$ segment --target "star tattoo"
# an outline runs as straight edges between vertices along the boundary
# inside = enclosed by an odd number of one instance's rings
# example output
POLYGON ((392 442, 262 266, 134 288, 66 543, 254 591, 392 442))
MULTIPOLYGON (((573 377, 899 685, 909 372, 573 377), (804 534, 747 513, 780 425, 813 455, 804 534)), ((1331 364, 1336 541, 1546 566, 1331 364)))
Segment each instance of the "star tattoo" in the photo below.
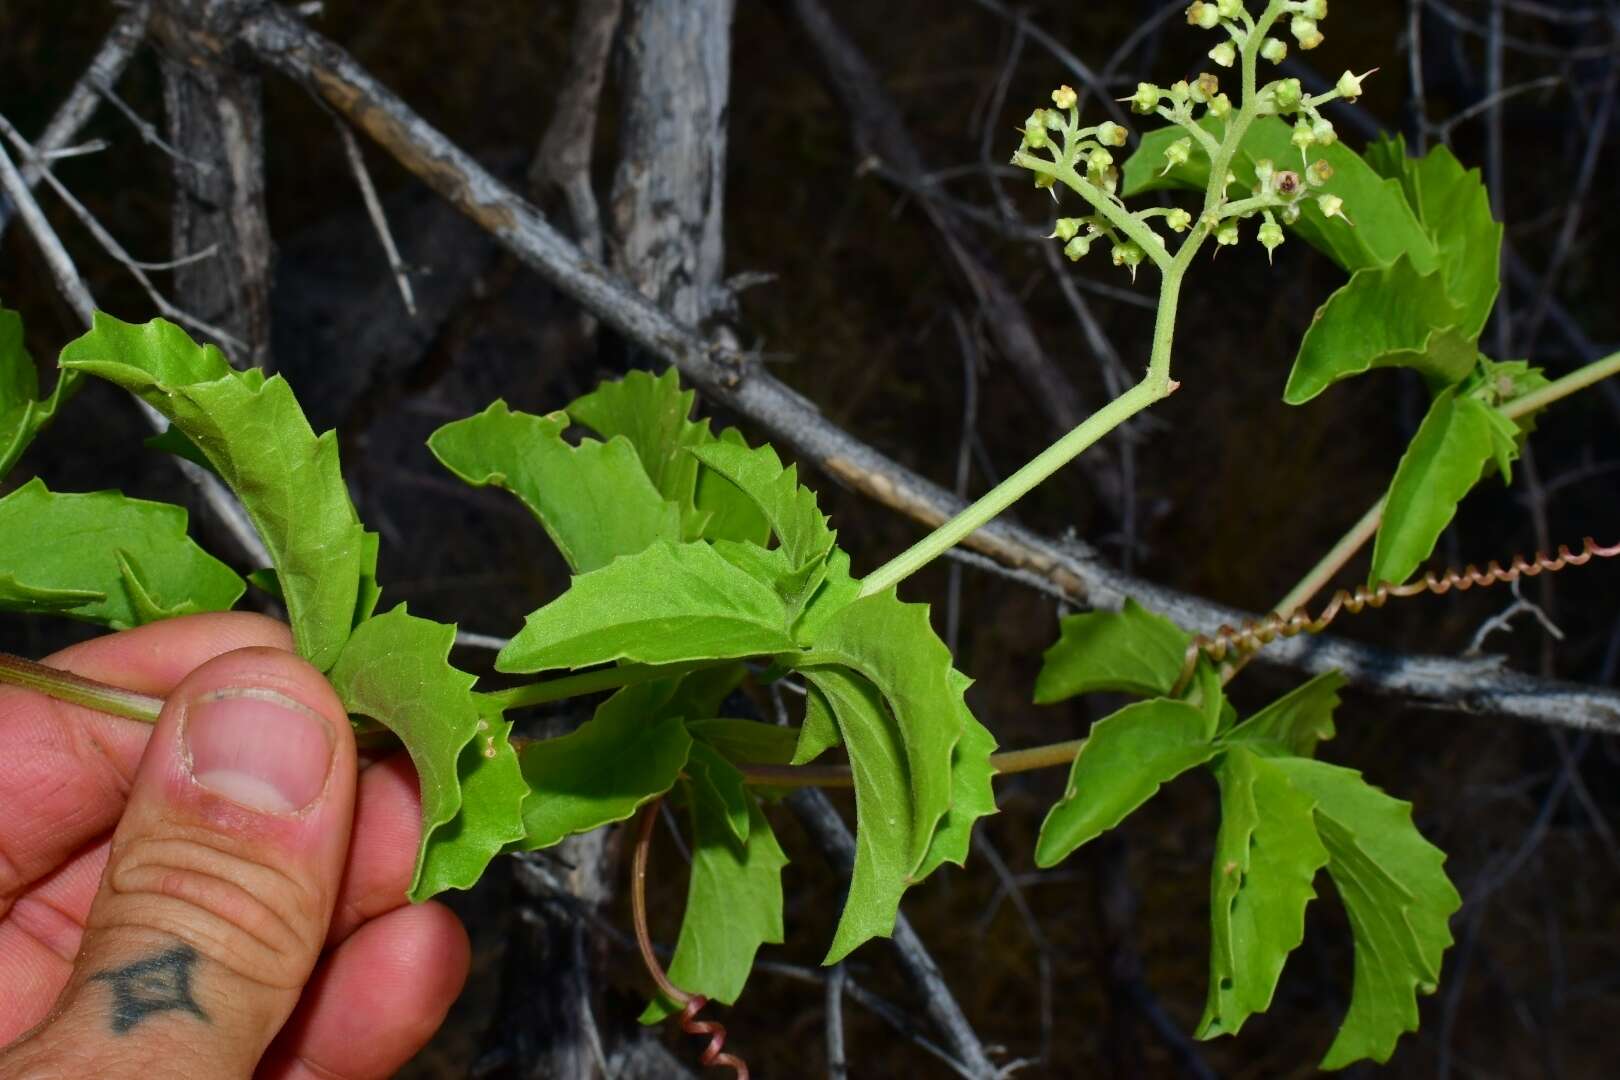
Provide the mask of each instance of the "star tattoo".
POLYGON ((153 1014, 174 1011, 186 1012, 205 1022, 210 1019, 192 997, 192 971, 199 955, 190 946, 182 945, 121 968, 100 972, 92 976, 91 980, 110 984, 114 995, 111 1022, 113 1033, 125 1034, 153 1014))

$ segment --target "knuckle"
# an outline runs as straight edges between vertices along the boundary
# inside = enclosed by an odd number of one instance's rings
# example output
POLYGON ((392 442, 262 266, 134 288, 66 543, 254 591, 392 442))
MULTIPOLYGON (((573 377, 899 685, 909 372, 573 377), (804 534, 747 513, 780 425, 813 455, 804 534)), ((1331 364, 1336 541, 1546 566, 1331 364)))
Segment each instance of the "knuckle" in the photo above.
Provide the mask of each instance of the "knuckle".
POLYGON ((165 931, 192 943, 202 954, 249 979, 288 990, 302 985, 320 949, 326 922, 327 899, 282 870, 254 859, 250 852, 230 848, 224 839, 196 831, 183 831, 176 834, 137 838, 115 847, 106 879, 110 900, 117 910, 105 913, 108 920, 165 931))

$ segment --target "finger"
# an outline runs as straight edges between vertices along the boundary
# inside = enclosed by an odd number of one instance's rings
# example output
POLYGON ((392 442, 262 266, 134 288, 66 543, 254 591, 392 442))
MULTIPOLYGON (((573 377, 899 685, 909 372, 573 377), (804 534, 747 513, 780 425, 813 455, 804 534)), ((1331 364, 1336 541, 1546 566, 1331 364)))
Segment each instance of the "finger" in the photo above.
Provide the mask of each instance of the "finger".
POLYGON ((4 1046, 42 1020, 66 983, 83 934, 83 921, 100 883, 110 844, 109 837, 76 854, 17 898, 7 919, 0 923, 0 971, 6 974, 0 982, 0 1046, 4 1046))
MULTIPOLYGON (((21 892, 90 841, 113 828, 123 811, 128 790, 151 729, 148 725, 117 718, 11 687, 0 687, 0 807, 0 918, 21 892)), ((249 645, 291 648, 290 634, 283 624, 249 613, 218 613, 176 619, 97 639, 58 652, 45 663, 146 694, 165 697, 192 670, 217 655, 249 645)))
POLYGON ((47 1069, 65 1053, 85 1075, 128 1075, 176 1073, 176 1047, 184 1047, 184 1072, 201 1076, 246 1076, 290 1014, 324 943, 348 844, 356 780, 354 743, 342 705, 320 674, 290 653, 266 647, 229 652, 192 672, 171 693, 137 772, 126 812, 115 833, 102 885, 91 907, 77 963, 51 1021, 13 1052, 24 1066, 47 1069))
POLYGON ((365 769, 360 775, 351 843, 327 944, 329 948, 340 944, 365 922, 407 904, 406 893, 414 871, 421 830, 420 787, 408 754, 401 751, 365 769))
POLYGON ((404 907, 365 924, 324 960, 291 1021, 277 1039, 258 1074, 258 1080, 369 1080, 390 1077, 432 1037, 466 981, 470 957, 467 935, 453 913, 438 903, 404 907))

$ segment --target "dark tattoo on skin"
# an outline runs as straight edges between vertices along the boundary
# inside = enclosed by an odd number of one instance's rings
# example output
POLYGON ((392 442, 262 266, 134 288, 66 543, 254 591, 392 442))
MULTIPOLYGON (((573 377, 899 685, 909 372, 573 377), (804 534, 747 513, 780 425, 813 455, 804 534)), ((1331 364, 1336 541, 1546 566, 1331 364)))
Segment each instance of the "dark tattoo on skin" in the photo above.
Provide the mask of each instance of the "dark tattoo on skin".
POLYGON ((191 995, 192 970, 199 956, 190 946, 182 945, 121 968, 97 973, 90 980, 111 984, 113 995, 111 1024, 114 1034, 125 1034, 153 1014, 174 1011, 186 1012, 205 1022, 210 1020, 191 995))

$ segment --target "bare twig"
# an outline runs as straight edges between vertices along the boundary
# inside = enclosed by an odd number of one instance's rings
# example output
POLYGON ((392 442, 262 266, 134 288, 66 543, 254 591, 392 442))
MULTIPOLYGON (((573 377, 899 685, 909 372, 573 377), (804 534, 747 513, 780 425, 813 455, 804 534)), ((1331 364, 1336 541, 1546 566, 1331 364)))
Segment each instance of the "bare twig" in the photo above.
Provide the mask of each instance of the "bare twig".
POLYGON ((844 964, 840 963, 830 969, 825 987, 826 1033, 829 1080, 847 1080, 848 1072, 845 1051, 843 1004, 847 974, 844 964))
MULTIPOLYGON (((962 500, 890 459, 828 421, 810 402, 735 352, 715 346, 584 255, 525 202, 375 80, 347 54, 279 8, 270 5, 242 25, 242 39, 270 64, 313 89, 413 172, 558 288, 601 317, 634 344, 675 365, 713 401, 734 409, 836 480, 930 527, 962 509, 962 500)), ((1359 687, 1442 708, 1569 726, 1620 730, 1620 691, 1535 678, 1507 670, 1499 662, 1396 653, 1328 637, 1295 638, 1270 647, 1261 659, 1313 674, 1338 667, 1359 687)), ((1041 576, 1076 605, 1116 609, 1128 595, 1192 631, 1209 632, 1253 616, 1113 570, 1084 544, 1054 540, 1004 520, 990 523, 963 543, 1004 566, 1041 576)))
POLYGON ((413 319, 417 317, 417 310, 408 271, 400 255, 358 143, 349 127, 340 119, 335 119, 335 125, 344 148, 346 158, 359 188, 371 222, 381 242, 407 312, 413 319))

